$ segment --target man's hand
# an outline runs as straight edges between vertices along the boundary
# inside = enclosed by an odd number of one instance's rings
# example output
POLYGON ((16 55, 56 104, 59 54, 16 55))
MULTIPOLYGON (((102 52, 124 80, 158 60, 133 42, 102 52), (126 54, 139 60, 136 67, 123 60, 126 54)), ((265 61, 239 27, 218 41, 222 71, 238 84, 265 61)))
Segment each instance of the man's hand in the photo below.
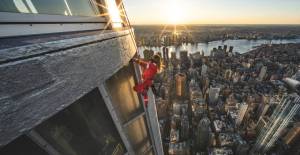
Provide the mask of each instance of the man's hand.
POLYGON ((132 61, 136 63, 140 62, 139 61, 139 59, 137 58, 132 58, 132 61))

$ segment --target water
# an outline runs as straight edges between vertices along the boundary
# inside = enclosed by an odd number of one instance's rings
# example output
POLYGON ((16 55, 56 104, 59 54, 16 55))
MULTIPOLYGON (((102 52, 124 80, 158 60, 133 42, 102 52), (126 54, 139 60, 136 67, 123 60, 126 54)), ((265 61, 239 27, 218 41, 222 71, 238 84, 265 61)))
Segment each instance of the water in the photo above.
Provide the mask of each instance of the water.
MULTIPOLYGON (((273 40, 246 40, 242 39, 238 40, 215 41, 209 42, 210 43, 186 44, 181 44, 183 45, 177 47, 173 46, 169 46, 169 51, 173 52, 176 51, 177 55, 180 51, 184 50, 188 50, 186 51, 193 53, 199 51, 203 51, 205 55, 210 55, 210 51, 214 48, 220 46, 227 45, 229 50, 229 46, 234 46, 234 48, 233 52, 241 53, 242 54, 254 49, 254 48, 263 44, 271 44, 269 43, 276 44, 296 43, 300 43, 300 38, 297 39, 293 39, 273 40)), ((162 51, 162 47, 139 47, 139 53, 143 56, 142 52, 146 49, 151 49, 156 52, 160 51, 161 53, 162 51)))

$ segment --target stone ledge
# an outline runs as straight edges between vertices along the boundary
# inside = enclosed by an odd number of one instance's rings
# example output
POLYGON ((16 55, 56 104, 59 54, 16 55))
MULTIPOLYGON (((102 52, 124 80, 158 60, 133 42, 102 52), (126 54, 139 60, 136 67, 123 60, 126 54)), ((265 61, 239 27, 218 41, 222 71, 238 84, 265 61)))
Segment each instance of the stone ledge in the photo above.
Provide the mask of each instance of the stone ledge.
POLYGON ((32 44, 10 48, 0 50, 0 64, 4 64, 5 63, 28 58, 41 55, 44 54, 56 52, 58 51, 76 47, 77 46, 98 42, 130 34, 131 29, 126 29, 128 30, 114 31, 99 31, 99 34, 90 35, 81 37, 77 37, 69 39, 64 39, 46 42, 40 43, 32 44))

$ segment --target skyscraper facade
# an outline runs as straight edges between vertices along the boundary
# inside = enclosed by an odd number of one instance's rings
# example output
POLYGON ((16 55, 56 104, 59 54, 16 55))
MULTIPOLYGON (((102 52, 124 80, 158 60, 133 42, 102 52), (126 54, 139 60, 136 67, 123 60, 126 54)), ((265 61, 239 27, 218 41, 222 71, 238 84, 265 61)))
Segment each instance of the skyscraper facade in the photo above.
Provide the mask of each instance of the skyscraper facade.
POLYGON ((239 109, 238 116, 236 121, 236 125, 239 126, 241 124, 246 113, 248 108, 248 104, 244 102, 245 103, 242 103, 239 105, 239 109))
POLYGON ((267 152, 273 145, 278 139, 283 129, 288 125, 290 121, 295 115, 299 110, 300 106, 300 99, 299 95, 295 94, 290 94, 283 97, 280 103, 276 108, 270 118, 269 122, 261 129, 256 142, 254 146, 251 151, 251 154, 263 154, 267 152))
MULTIPOLYGON (((159 127, 153 93, 149 90, 148 94, 149 102, 148 108, 144 107, 143 97, 132 89, 141 79, 141 71, 138 66, 130 61, 137 54, 137 50, 132 29, 126 16, 120 16, 125 10, 121 1, 115 0, 96 1, 84 0, 76 1, 57 0, 53 1, 1 1, 0 14, 0 36, 1 40, 0 47, 0 106, 0 155, 26 154, 37 155, 80 155, 111 154, 116 155, 133 154, 163 154, 159 127)), ((148 51, 147 57, 151 58, 153 51, 148 51)))

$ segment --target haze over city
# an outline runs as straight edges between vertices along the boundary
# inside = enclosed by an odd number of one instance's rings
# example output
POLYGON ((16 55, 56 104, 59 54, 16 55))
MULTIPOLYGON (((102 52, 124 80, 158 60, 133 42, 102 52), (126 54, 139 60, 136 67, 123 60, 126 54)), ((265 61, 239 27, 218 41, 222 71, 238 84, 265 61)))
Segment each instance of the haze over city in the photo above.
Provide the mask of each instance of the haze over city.
POLYGON ((296 0, 253 0, 249 1, 241 0, 154 0, 150 1, 146 0, 124 0, 124 4, 127 9, 128 15, 132 24, 139 25, 168 24, 300 24, 300 1, 296 0))

